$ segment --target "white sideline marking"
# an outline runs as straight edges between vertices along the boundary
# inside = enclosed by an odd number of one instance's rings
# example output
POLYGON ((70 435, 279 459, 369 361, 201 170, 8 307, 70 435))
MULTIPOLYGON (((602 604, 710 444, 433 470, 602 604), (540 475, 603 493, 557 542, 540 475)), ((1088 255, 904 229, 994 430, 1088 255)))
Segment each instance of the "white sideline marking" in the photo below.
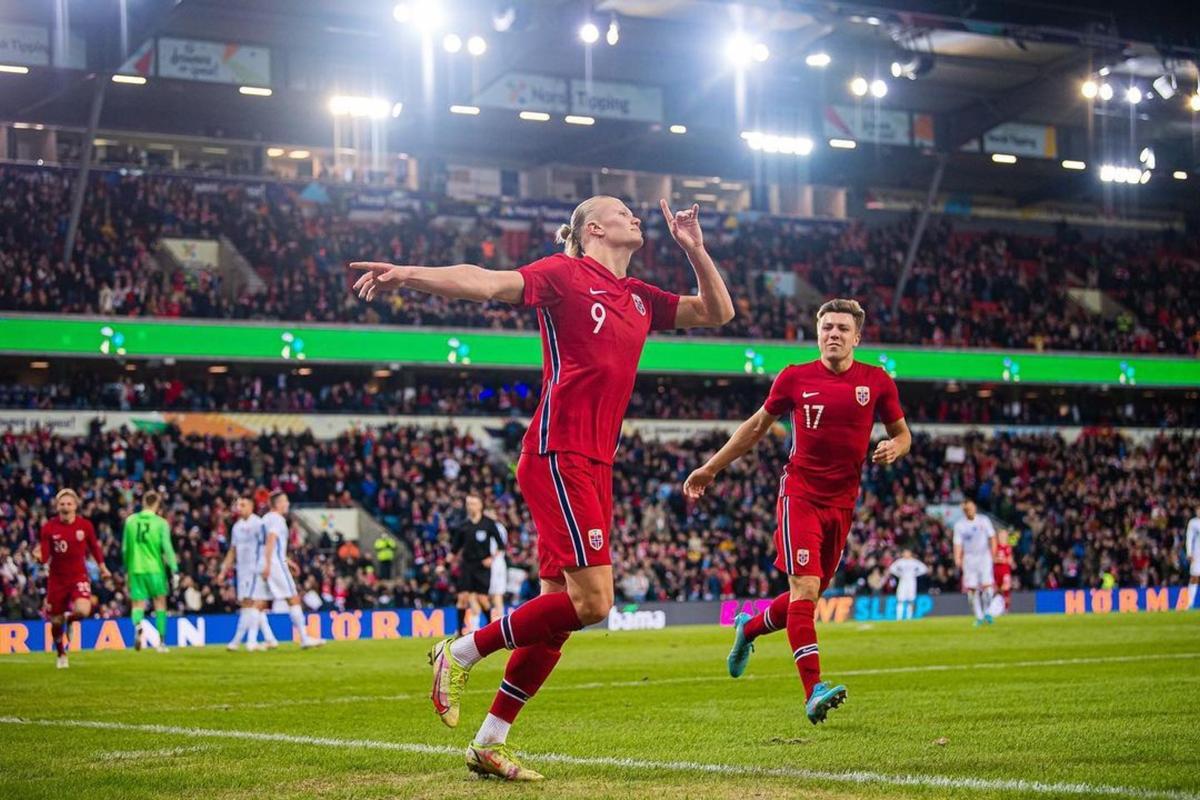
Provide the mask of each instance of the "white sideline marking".
MULTIPOLYGON (((742 765, 681 761, 657 761, 611 757, 581 757, 556 753, 524 753, 527 757, 536 761, 575 765, 760 777, 772 777, 851 784, 872 784, 1044 794, 1131 797, 1143 800, 1200 800, 1200 795, 1186 792, 1072 782, 1045 782, 1020 779, 997 779, 926 775, 893 775, 864 771, 839 772, 793 768, 771 768, 742 765)), ((15 717, 0 717, 0 724, 127 731, 201 738, 231 739, 337 748, 382 750, 421 754, 462 756, 462 749, 456 747, 362 739, 347 739, 249 731, 227 730, 83 720, 40 720, 15 717)))

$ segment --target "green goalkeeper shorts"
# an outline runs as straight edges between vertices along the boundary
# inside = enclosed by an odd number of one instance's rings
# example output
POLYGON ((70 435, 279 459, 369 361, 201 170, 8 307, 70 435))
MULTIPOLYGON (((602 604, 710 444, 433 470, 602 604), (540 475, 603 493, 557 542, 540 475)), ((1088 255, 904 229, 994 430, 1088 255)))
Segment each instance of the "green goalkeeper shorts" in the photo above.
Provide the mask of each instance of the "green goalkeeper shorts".
POLYGON ((128 585, 131 600, 143 602, 158 597, 163 597, 168 594, 166 576, 162 573, 135 573, 129 575, 128 585))

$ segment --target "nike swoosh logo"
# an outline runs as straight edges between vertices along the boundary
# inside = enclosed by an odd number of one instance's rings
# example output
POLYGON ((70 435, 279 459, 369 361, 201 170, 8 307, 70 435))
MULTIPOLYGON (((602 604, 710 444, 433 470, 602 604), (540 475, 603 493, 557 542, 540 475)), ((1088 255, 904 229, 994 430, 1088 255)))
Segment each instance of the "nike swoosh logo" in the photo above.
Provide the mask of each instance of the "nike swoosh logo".
POLYGON ((804 398, 808 398, 816 395, 820 393, 818 392, 803 392, 802 397, 804 398))
POLYGON ((589 294, 594 295, 607 294, 609 290, 603 290, 589 289, 589 294))

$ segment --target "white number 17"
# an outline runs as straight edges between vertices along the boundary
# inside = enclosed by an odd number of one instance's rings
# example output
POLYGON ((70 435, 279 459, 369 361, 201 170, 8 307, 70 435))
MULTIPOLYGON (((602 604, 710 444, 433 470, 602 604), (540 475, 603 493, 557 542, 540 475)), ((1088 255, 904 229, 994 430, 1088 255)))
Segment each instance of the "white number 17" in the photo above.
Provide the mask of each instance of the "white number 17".
POLYGON ((815 429, 819 426, 820 421, 825 405, 810 405, 806 404, 802 407, 804 408, 806 428, 815 429))

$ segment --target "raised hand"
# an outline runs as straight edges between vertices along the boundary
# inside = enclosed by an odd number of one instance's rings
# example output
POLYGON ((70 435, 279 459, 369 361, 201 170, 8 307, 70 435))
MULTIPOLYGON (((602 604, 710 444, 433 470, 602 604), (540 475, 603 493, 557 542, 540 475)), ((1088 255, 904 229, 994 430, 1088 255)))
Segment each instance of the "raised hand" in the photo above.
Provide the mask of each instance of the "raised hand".
POLYGON ((660 207, 672 238, 686 251, 703 248, 703 236, 699 221, 699 207, 696 203, 688 210, 676 212, 672 212, 666 200, 660 198, 660 207))
POLYGON ((355 282, 352 288, 360 298, 370 302, 383 291, 393 290, 403 288, 410 267, 393 265, 388 263, 376 262, 354 262, 349 265, 350 270, 362 270, 366 271, 355 282))
POLYGON ((696 499, 703 495, 716 476, 714 472, 706 466, 702 466, 691 473, 684 483, 683 491, 686 497, 690 499, 696 499))

